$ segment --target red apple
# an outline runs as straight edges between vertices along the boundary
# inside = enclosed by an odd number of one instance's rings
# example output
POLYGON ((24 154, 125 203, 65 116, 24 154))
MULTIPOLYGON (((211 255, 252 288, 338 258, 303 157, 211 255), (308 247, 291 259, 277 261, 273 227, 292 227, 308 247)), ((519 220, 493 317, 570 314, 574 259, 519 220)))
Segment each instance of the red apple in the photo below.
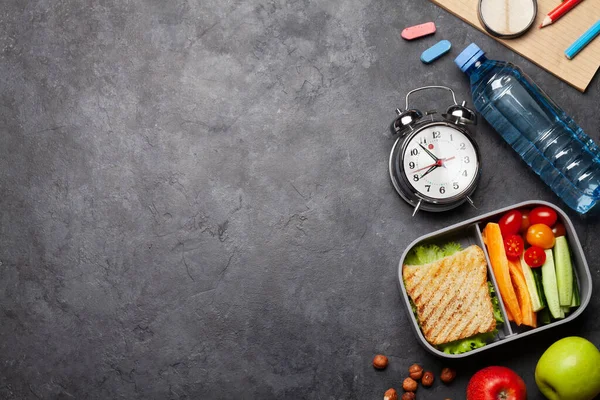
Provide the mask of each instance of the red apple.
POLYGON ((467 400, 526 400, 526 386, 522 378, 515 372, 508 368, 500 366, 491 366, 483 369, 474 374, 470 380, 467 389, 466 396, 467 400))

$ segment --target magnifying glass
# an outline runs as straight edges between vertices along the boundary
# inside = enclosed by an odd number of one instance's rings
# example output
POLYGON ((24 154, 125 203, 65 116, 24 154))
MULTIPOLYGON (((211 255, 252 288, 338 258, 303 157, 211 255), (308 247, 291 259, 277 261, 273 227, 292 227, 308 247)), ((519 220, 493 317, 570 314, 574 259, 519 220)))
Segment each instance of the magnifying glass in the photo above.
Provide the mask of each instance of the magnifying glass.
POLYGON ((479 20, 484 27, 491 35, 505 39, 515 38, 522 35, 533 25, 537 12, 537 4, 536 0, 479 0, 479 20))

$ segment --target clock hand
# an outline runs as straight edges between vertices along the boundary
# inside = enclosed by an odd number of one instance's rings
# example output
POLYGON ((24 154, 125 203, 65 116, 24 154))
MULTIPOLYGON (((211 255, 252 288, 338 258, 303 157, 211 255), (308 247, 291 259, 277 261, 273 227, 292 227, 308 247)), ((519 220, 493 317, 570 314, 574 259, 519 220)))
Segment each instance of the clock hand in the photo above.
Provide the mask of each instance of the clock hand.
POLYGON ((439 160, 438 163, 445 168, 447 168, 445 164, 446 161, 451 161, 449 160, 455 159, 455 156, 453 156, 449 158, 441 159, 439 160))
POLYGON ((418 169, 413 171, 414 172, 418 172, 424 170, 433 166, 441 166, 445 167, 444 163, 455 158, 455 156, 452 157, 443 159, 439 159, 434 163, 418 169))
POLYGON ((413 172, 417 172, 430 168, 430 167, 438 165, 437 161, 436 163, 431 164, 426 166, 413 171, 413 172))
POLYGON ((438 168, 437 162, 436 164, 430 167, 424 174, 419 177, 419 180, 426 176, 427 175, 434 170, 438 168))
POLYGON ((423 145, 419 143, 419 145, 429 156, 433 158, 433 160, 437 162, 438 160, 438 158, 431 152, 425 147, 423 145))

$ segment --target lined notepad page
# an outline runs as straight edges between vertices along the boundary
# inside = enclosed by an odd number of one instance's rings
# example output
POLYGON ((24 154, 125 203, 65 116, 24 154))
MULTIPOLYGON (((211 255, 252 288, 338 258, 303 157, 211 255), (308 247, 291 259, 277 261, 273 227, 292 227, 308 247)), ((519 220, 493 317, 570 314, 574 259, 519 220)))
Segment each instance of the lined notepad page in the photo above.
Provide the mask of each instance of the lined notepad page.
MULTIPOLYGON (((542 29, 538 28, 545 16, 560 3, 560 0, 537 0, 538 10, 536 21, 529 31, 519 38, 505 40, 494 38, 509 48, 583 92, 587 87, 600 66, 600 36, 587 45, 573 60, 568 60, 564 54, 565 50, 600 18, 600 0, 584 0, 555 23, 542 29)), ((431 1, 484 32, 485 30, 478 20, 478 6, 479 0, 431 0, 431 1)))

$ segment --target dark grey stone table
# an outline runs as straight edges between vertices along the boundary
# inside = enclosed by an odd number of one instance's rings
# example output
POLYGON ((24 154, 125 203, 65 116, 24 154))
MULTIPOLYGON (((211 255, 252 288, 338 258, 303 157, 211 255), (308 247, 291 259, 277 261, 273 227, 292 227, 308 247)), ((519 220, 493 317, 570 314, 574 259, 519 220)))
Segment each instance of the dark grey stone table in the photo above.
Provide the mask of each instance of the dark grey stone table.
MULTIPOLYGON (((412 333, 397 287, 397 262, 406 245, 419 236, 470 217, 531 198, 562 204, 485 122, 475 133, 484 157, 481 184, 473 198, 479 210, 464 206, 449 213, 411 215, 411 209, 394 193, 386 170, 391 142, 387 129, 407 91, 421 85, 444 84, 456 89, 459 98, 470 100, 467 80, 451 61, 466 45, 475 41, 493 58, 511 61, 521 66, 598 141, 600 87, 597 76, 584 95, 427 1, 161 1, 157 0, 43 1, 3 0, 0 17, 0 399, 381 399, 387 387, 400 387, 408 366, 416 361, 437 373, 444 365, 456 366, 460 377, 449 387, 439 383, 418 393, 418 399, 462 399, 470 375, 481 367, 498 363, 515 369, 526 379, 531 399, 541 399, 532 377, 536 361, 546 347, 560 336, 581 335, 600 345, 600 297, 594 296, 586 312, 571 324, 460 363, 448 363, 425 352, 412 333), (433 20, 439 28, 435 36, 414 42, 403 42, 399 32, 406 26, 433 20), (442 38, 452 41, 452 53, 426 67, 419 60, 420 52, 442 38), (370 366, 373 355, 380 352, 390 356, 390 368, 379 373, 370 366)), ((599 222, 570 213, 590 263, 595 292, 600 294, 599 222)), ((439 96, 423 96, 424 109, 449 105, 439 96)))

